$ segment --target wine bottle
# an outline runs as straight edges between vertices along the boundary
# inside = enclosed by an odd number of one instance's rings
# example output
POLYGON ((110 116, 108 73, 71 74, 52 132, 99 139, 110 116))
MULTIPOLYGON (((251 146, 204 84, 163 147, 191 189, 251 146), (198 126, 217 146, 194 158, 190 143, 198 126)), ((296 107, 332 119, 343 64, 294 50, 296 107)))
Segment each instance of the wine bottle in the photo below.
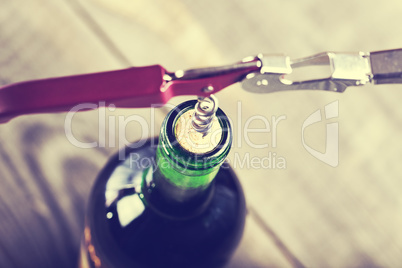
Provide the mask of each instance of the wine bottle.
POLYGON ((192 118, 197 101, 193 100, 180 104, 168 114, 162 125, 159 139, 155 138, 144 141, 143 145, 137 148, 127 147, 124 159, 118 154, 111 159, 97 178, 90 196, 80 260, 80 267, 219 267, 227 263, 240 241, 243 232, 245 220, 245 202, 242 189, 236 176, 225 160, 232 143, 232 134, 229 120, 221 109, 217 110, 208 135, 197 133, 191 126, 192 118))

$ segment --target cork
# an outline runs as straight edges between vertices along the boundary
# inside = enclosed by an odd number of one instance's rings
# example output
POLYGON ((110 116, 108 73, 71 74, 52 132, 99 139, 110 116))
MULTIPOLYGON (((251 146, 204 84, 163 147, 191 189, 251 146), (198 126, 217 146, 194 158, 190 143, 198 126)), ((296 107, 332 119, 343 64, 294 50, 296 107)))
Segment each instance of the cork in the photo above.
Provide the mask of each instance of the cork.
POLYGON ((175 134, 176 138, 181 146, 186 150, 192 153, 200 154, 204 154, 209 152, 213 150, 219 143, 221 139, 222 135, 222 128, 216 116, 214 116, 210 130, 206 134, 198 132, 192 127, 192 118, 194 113, 194 109, 191 109, 180 116, 176 123, 175 130, 175 134))

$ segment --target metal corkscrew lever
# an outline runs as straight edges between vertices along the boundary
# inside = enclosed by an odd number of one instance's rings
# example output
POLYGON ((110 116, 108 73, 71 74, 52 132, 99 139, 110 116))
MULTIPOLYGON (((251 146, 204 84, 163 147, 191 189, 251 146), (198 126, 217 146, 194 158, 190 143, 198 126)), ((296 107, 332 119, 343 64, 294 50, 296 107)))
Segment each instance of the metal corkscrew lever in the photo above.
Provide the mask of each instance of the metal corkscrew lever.
POLYGON ((259 72, 255 72, 248 74, 242 83, 243 88, 248 91, 258 93, 267 93, 285 90, 303 90, 303 89, 332 91, 337 92, 343 92, 348 86, 361 86, 372 82, 375 84, 385 84, 402 83, 402 49, 382 51, 368 53, 361 52, 355 53, 343 53, 327 52, 304 58, 293 60, 286 56, 282 55, 258 55, 261 63, 261 68, 259 72), (329 66, 331 75, 320 79, 300 81, 291 81, 286 79, 285 75, 291 74, 293 69, 309 66, 318 66, 329 66))
POLYGON ((402 49, 365 53, 361 52, 353 53, 343 53, 327 52, 304 58, 293 60, 284 55, 259 55, 255 57, 250 57, 238 63, 219 67, 201 68, 183 71, 169 72, 159 65, 155 65, 143 67, 134 67, 122 70, 46 79, 18 83, 4 86, 0 88, 0 122, 6 122, 14 117, 25 114, 55 112, 67 112, 76 105, 85 102, 102 102, 106 105, 113 104, 117 107, 130 108, 150 107, 155 104, 164 104, 172 97, 182 95, 192 95, 207 97, 234 83, 241 82, 244 90, 256 93, 267 93, 286 90, 321 90, 337 92, 343 92, 348 86, 361 86, 368 83, 385 84, 402 83, 402 49), (317 79, 294 81, 289 80, 285 76, 291 74, 293 69, 301 68, 309 66, 326 66, 330 71, 330 76, 317 79))

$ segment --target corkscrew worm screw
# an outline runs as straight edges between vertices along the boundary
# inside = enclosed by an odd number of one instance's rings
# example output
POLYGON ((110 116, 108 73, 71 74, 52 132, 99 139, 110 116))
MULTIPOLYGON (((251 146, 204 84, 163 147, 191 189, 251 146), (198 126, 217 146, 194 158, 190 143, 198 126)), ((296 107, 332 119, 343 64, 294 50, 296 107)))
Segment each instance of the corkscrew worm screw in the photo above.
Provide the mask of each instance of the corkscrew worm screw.
POLYGON ((198 101, 195 107, 194 113, 192 119, 192 126, 197 132, 202 133, 206 135, 211 128, 213 119, 218 108, 218 99, 212 94, 208 97, 198 97, 198 101))

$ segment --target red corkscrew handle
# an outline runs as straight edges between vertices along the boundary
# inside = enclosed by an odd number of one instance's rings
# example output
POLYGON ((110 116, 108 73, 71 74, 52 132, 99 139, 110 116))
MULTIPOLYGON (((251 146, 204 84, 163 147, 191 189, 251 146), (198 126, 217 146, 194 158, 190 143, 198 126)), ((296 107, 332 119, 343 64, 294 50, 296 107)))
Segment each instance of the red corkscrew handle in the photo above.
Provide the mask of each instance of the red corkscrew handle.
POLYGON ((0 121, 7 121, 16 116, 24 114, 56 112, 64 112, 69 110, 80 103, 104 101, 106 105, 112 103, 119 107, 146 107, 151 101, 159 101, 163 96, 160 92, 160 88, 163 84, 163 75, 165 71, 161 66, 156 65, 146 67, 132 68, 121 70, 107 72, 46 79, 19 83, 10 85, 0 88, 0 121))
POLYGON ((222 72, 216 75, 186 79, 169 79, 169 74, 161 65, 153 65, 144 67, 135 67, 114 71, 38 80, 18 83, 5 86, 0 88, 0 122, 6 122, 19 115, 37 113, 67 112, 77 105, 83 103, 97 103, 101 102, 105 105, 113 104, 117 107, 126 108, 137 108, 150 107, 154 104, 165 104, 171 97, 179 95, 190 95, 207 96, 220 90, 240 80, 255 67, 235 69, 229 72, 222 72), (213 92, 202 91, 209 86, 213 86, 213 92))

